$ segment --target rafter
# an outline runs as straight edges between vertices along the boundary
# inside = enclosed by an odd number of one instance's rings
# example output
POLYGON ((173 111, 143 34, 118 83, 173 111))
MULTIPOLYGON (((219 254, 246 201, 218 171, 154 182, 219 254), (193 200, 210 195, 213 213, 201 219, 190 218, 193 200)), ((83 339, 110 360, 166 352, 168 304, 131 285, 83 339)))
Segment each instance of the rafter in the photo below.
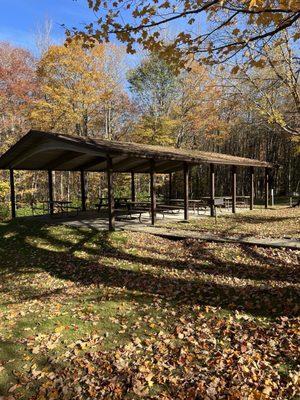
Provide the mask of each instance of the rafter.
POLYGON ((83 153, 78 152, 70 151, 72 152, 66 151, 65 151, 59 155, 49 162, 45 163, 42 169, 48 170, 50 169, 54 170, 58 169, 62 166, 68 162, 76 159, 83 156, 85 154, 83 153))
POLYGON ((113 170, 116 171, 123 171, 125 168, 127 171, 132 169, 133 168, 138 167, 138 165, 141 161, 141 160, 134 158, 125 158, 120 161, 116 163, 113 163, 113 170))
POLYGON ((76 167, 76 170, 89 170, 98 165, 104 162, 106 162, 106 159, 101 157, 94 157, 89 161, 84 163, 76 167))

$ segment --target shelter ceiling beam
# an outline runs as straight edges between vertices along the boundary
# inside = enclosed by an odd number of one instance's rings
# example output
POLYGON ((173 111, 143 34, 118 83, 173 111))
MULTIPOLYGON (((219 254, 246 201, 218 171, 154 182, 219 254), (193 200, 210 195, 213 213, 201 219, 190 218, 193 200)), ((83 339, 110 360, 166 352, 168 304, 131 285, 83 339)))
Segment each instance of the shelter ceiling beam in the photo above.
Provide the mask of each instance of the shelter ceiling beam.
POLYGON ((15 158, 14 156, 12 160, 10 163, 10 168, 17 168, 18 166, 18 164, 20 164, 28 159, 33 156, 34 156, 40 152, 44 149, 44 147, 43 145, 39 145, 36 147, 32 147, 32 150, 31 150, 27 152, 23 152, 17 156, 15 158))
POLYGON ((158 173, 166 173, 178 171, 183 169, 182 168, 184 163, 183 162, 179 162, 175 163, 173 162, 168 161, 164 162, 158 162, 157 161, 156 166, 158 173))
POLYGON ((138 165, 137 166, 130 169, 130 172, 146 173, 150 172, 151 166, 151 159, 146 160, 148 161, 142 162, 138 165))
POLYGON ((98 165, 103 163, 104 161, 106 166, 106 158, 103 158, 99 156, 95 156, 92 158, 93 159, 89 161, 79 165, 76 168, 76 170, 88 170, 92 169, 98 165))
POLYGON ((74 160, 79 157, 81 157, 85 154, 83 153, 77 152, 71 151, 73 152, 65 151, 64 152, 49 162, 44 165, 42 169, 48 170, 51 169, 53 170, 58 169, 65 164, 70 161, 74 160))
POLYGON ((124 158, 120 161, 113 164, 113 170, 117 172, 130 172, 132 168, 134 168, 138 167, 141 162, 143 163, 144 162, 140 160, 135 158, 130 158, 126 157, 124 160, 124 158))

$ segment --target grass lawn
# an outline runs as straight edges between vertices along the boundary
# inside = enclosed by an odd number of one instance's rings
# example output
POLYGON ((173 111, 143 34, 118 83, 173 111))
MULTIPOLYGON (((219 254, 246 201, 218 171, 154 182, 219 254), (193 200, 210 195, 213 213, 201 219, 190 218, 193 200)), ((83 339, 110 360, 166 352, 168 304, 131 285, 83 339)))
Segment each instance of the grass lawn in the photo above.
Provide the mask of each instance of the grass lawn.
POLYGON ((239 211, 236 215, 218 212, 217 221, 213 218, 193 219, 193 214, 191 211, 191 221, 189 224, 179 223, 168 223, 167 228, 195 230, 199 232, 217 234, 221 236, 239 236, 246 237, 250 236, 280 238, 296 238, 300 239, 300 207, 292 208, 285 206, 281 206, 266 210, 262 208, 258 208, 252 211, 239 211))
MULTIPOLYGON (((111 234, 86 229, 43 225, 36 221, 17 220, 12 223, 0 223, 0 399, 137 399, 141 398, 165 400, 195 399, 299 399, 299 371, 297 364, 299 353, 299 290, 300 286, 299 265, 300 252, 295 251, 189 241, 175 242, 145 234, 118 232, 111 234)), ((246 218, 240 215, 218 219, 222 233, 241 220, 238 230, 245 233, 275 234, 270 226, 280 226, 279 232, 293 235, 297 227, 294 211, 271 211, 264 223, 265 214, 258 212, 246 218)), ((215 226, 211 221, 205 223, 205 229, 215 226)), ((202 222, 200 227, 192 223, 192 229, 202 229, 202 222)))

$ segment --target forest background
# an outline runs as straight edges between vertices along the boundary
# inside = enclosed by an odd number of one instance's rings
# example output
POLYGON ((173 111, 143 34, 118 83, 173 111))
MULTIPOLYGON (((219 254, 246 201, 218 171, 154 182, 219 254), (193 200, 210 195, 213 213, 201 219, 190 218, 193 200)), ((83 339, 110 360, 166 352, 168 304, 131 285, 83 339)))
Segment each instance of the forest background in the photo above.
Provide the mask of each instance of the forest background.
MULTIPOLYGON (((219 152, 265 160, 278 164, 272 172, 271 185, 277 196, 289 195, 300 190, 299 126, 300 104, 300 89, 299 82, 300 60, 293 35, 287 29, 276 37, 276 47, 271 42, 262 49, 253 47, 246 62, 241 63, 238 58, 232 58, 219 64, 209 65, 189 60, 188 67, 175 70, 154 52, 141 52, 136 67, 128 67, 125 47, 115 44, 97 44, 91 48, 85 48, 81 39, 76 40, 67 46, 53 43, 51 36, 51 21, 47 21, 36 33, 36 45, 37 51, 33 52, 8 42, 0 42, 0 155, 31 128, 86 137, 99 137, 111 140, 129 141, 219 152)), ((20 207, 33 200, 47 200, 47 176, 45 172, 20 172, 16 172, 17 201, 20 207)), ((79 174, 75 172, 54 172, 55 198, 79 201, 79 174)), ((204 165, 192 169, 191 191, 193 199, 208 194, 208 167, 204 165)), ((105 196, 106 187, 105 176, 98 173, 88 173, 88 200, 92 205, 99 196, 105 196)), ((217 195, 228 195, 230 190, 230 167, 217 167, 216 180, 217 195)), ((238 171, 238 194, 245 195, 249 193, 249 170, 241 167, 238 171)), ((127 196, 130 189, 130 177, 118 175, 116 179, 116 195, 127 196)), ((8 173, 0 171, 0 199, 3 206, 9 198, 8 173)), ((148 177, 141 175, 137 180, 138 192, 142 195, 147 195, 149 182, 148 177)), ((255 190, 258 199, 262 196, 263 172, 257 171, 255 190)), ((163 175, 159 180, 159 192, 167 195, 167 179, 163 175)), ((176 172, 176 197, 182 196, 181 174, 176 172)))

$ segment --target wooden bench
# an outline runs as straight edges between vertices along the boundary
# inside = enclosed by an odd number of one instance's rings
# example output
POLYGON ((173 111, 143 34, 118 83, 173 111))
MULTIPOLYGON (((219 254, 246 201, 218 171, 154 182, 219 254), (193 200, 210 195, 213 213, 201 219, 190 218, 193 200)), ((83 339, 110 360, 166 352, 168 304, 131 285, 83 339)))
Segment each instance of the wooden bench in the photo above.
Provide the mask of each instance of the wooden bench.
POLYGON ((225 199, 223 198, 213 198, 215 199, 210 199, 208 203, 211 207, 212 204, 213 210, 213 214, 216 219, 217 217, 217 209, 221 210, 225 205, 225 199))
POLYGON ((115 209, 116 217, 117 220, 128 219, 134 219, 132 218, 134 215, 138 216, 139 221, 141 222, 141 219, 142 213, 146 212, 143 210, 139 210, 119 209, 115 209))
POLYGON ((166 213, 174 214, 178 214, 183 208, 182 206, 171 205, 159 204, 157 208, 156 207, 156 211, 166 213))
POLYGON ((109 201, 105 198, 100 198, 99 203, 98 203, 94 205, 97 210, 97 212, 100 212, 101 208, 105 205, 107 205, 107 201, 109 201))
POLYGON ((76 211, 76 215, 78 215, 80 210, 81 210, 81 207, 79 206, 67 205, 62 208, 62 213, 66 212, 68 213, 70 211, 74 211, 72 210, 76 211))
POLYGON ((296 199, 296 203, 292 204, 292 207, 295 208, 300 206, 300 197, 297 202, 297 200, 296 199))
POLYGON ((38 202, 35 200, 31 200, 30 203, 31 210, 33 215, 35 215, 35 212, 38 211, 42 211, 44 213, 46 212, 45 205, 45 203, 41 203, 41 205, 38 205, 38 202))
MULTIPOLYGON (((148 207, 141 208, 123 209, 115 209, 115 213, 120 215, 116 215, 116 219, 120 220, 125 219, 133 219, 132 216, 137 215, 140 222, 141 224, 142 222, 142 214, 147 213, 149 213, 149 218, 151 214, 151 209, 148 207)), ((157 208, 156 213, 162 214, 162 218, 164 218, 164 216, 165 210, 157 208)))
POLYGON ((249 207, 250 197, 251 196, 237 196, 236 201, 236 206, 239 207, 245 208, 249 207))
MULTIPOLYGON (((205 198, 197 199, 189 199, 189 208, 192 208, 194 213, 197 211, 199 215, 200 211, 205 211, 209 206, 208 200, 210 199, 203 197, 205 198)), ((174 203, 170 206, 176 208, 179 210, 184 210, 184 200, 182 199, 169 199, 170 203, 174 203)))
POLYGON ((49 212, 50 211, 50 207, 52 207, 55 215, 62 215, 62 216, 71 211, 76 211, 77 216, 81 208, 80 206, 75 206, 71 204, 73 203, 69 201, 65 201, 61 200, 63 201, 54 201, 46 202, 49 208, 49 212), (57 212, 54 211, 56 210, 57 212))

